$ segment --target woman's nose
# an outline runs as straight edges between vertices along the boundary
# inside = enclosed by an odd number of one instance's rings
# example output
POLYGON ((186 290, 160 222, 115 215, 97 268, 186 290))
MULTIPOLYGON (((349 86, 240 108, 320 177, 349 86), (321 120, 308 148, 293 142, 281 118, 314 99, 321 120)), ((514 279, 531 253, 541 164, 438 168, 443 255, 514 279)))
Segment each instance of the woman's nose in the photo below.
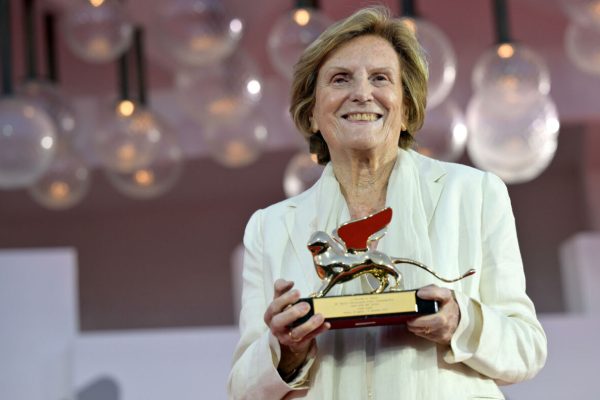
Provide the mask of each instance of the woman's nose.
POLYGON ((352 88, 351 99, 353 101, 361 103, 367 102, 373 100, 372 93, 372 87, 370 81, 367 79, 356 79, 354 84, 352 88))

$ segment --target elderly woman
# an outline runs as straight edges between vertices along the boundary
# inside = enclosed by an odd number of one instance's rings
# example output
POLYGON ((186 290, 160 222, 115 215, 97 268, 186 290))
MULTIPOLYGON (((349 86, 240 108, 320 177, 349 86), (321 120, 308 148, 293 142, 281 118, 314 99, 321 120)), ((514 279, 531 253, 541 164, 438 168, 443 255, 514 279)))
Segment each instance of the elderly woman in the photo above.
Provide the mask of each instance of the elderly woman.
MULTIPOLYGON (((298 128, 306 134, 319 161, 327 165, 318 183, 298 196, 256 212, 249 221, 245 235, 244 282, 240 323, 241 338, 236 350, 229 385, 230 398, 263 400, 285 398, 328 399, 504 399, 498 384, 518 382, 533 377, 546 362, 546 339, 527 294, 513 217, 506 187, 496 176, 464 166, 435 161, 410 150, 414 134, 423 124, 426 98, 427 72, 419 45, 410 29, 382 8, 366 8, 329 28, 306 50, 296 66, 292 92, 291 112, 298 128), (319 313, 298 327, 290 328, 291 323, 309 311, 306 303, 293 304, 320 286, 306 243, 313 231, 330 232, 345 221, 368 216, 388 206, 394 209, 394 217, 385 236, 376 244, 378 249, 392 256, 412 258, 428 265, 442 275, 456 276, 473 267, 478 272, 472 277, 444 287, 436 286, 431 275, 408 266, 402 270, 405 289, 420 288, 418 296, 439 301, 439 313, 414 319, 405 326, 370 327, 332 331, 319 313)), ((371 291, 369 280, 363 276, 331 290, 337 295, 371 291)))

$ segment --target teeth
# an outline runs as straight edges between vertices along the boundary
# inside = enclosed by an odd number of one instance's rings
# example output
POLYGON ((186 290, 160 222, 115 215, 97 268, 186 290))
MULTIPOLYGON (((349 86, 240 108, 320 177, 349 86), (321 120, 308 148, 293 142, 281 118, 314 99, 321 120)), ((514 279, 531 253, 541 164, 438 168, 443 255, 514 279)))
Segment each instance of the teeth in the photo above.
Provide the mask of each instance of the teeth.
POLYGON ((371 113, 351 113, 353 114, 348 114, 347 119, 351 121, 374 121, 378 119, 379 118, 377 114, 371 113))

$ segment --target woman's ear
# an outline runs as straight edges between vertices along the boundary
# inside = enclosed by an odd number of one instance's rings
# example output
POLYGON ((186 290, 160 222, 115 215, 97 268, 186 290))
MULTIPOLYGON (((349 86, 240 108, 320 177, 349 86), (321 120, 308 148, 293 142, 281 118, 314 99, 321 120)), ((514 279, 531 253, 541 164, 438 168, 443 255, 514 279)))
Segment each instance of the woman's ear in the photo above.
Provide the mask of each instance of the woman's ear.
POLYGON ((318 125, 314 117, 312 115, 310 118, 309 116, 310 126, 311 124, 310 128, 312 133, 315 133, 319 131, 318 125))

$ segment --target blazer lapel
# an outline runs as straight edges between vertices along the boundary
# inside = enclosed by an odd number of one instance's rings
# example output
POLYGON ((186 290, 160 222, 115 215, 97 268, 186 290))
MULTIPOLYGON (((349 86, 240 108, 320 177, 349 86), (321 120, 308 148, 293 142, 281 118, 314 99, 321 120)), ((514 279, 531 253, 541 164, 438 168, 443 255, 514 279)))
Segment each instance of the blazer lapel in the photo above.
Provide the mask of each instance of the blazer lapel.
POLYGON ((302 292, 307 291, 311 291, 315 290, 315 283, 317 276, 313 266, 312 257, 307 247, 310 237, 317 229, 317 222, 316 203, 313 189, 311 193, 307 193, 296 201, 291 202, 288 210, 285 216, 285 222, 289 240, 295 256, 295 260, 289 260, 291 264, 298 268, 302 269, 302 275, 304 276, 306 285, 302 292))
POLYGON ((413 151, 411 152, 419 170, 420 180, 420 186, 424 209, 428 224, 430 225, 446 180, 444 179, 446 172, 441 162, 423 156, 413 151))

